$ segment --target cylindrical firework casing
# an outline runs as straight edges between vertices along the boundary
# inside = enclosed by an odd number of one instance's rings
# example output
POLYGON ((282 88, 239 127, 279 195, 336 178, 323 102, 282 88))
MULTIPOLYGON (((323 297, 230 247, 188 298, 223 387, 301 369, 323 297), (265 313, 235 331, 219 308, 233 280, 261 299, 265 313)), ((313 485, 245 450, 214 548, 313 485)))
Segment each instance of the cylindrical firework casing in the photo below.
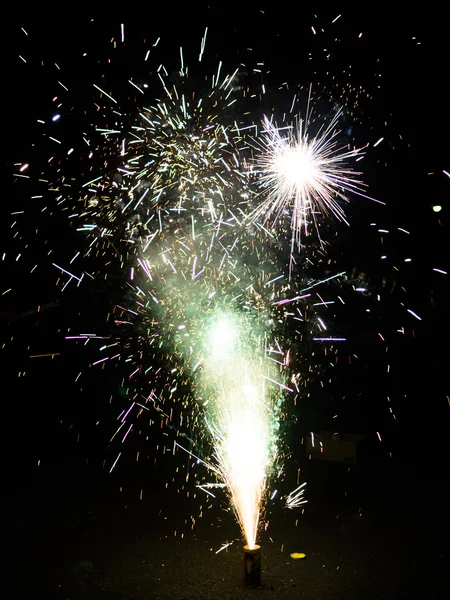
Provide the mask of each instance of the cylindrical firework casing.
POLYGON ((260 546, 258 545, 251 549, 246 545, 244 548, 244 577, 245 585, 251 587, 259 587, 261 584, 261 569, 260 550, 260 546))

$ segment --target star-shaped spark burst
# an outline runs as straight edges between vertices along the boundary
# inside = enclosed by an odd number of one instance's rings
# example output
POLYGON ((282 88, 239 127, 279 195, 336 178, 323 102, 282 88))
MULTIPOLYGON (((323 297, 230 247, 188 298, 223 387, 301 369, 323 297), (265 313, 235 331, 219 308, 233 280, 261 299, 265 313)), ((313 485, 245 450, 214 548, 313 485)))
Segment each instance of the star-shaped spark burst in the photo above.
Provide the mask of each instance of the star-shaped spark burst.
POLYGON ((362 196, 363 184, 357 177, 361 174, 353 170, 348 161, 362 157, 361 149, 350 149, 349 144, 341 145, 338 137, 340 132, 337 126, 342 111, 338 110, 328 124, 323 123, 315 137, 310 138, 308 129, 309 119, 304 121, 298 116, 295 123, 280 127, 266 117, 263 122, 264 128, 261 138, 257 142, 256 170, 263 200, 251 214, 251 219, 269 222, 273 227, 282 215, 290 214, 292 234, 292 251, 295 244, 300 245, 301 233, 307 234, 312 221, 318 231, 318 215, 328 216, 332 214, 340 221, 347 222, 341 203, 348 202, 348 193, 352 192, 362 196))

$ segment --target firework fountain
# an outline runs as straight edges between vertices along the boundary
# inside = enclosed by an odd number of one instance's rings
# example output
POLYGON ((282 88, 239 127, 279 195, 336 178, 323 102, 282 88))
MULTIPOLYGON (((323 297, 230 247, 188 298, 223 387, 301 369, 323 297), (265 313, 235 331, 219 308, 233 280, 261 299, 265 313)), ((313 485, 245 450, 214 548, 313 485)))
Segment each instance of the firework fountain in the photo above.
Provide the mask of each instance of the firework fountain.
MULTIPOLYGON (((279 127, 265 117, 261 137, 245 135, 236 123, 219 122, 220 110, 229 105, 234 76, 225 77, 221 84, 217 72, 212 93, 216 110, 204 112, 204 97, 192 103, 183 92, 169 92, 164 84, 167 100, 140 112, 141 120, 129 145, 122 144, 123 165, 117 169, 124 176, 113 198, 110 180, 91 183, 88 197, 83 197, 83 204, 96 208, 88 214, 112 220, 105 235, 116 238, 117 211, 134 248, 136 272, 133 277, 136 306, 126 310, 151 323, 142 342, 164 348, 174 371, 188 371, 199 421, 205 421, 214 451, 205 464, 228 492, 245 540, 246 577, 249 585, 258 585, 260 572, 259 547, 256 543, 258 524, 268 478, 274 469, 278 452, 278 432, 283 393, 294 391, 286 383, 289 355, 277 339, 276 320, 286 320, 286 306, 298 308, 311 294, 298 292, 290 282, 294 263, 301 261, 300 230, 306 235, 311 220, 317 228, 319 217, 331 213, 344 220, 344 213, 337 199, 346 200, 345 192, 362 190, 361 184, 347 163, 360 152, 336 145, 338 114, 311 139, 302 120, 279 127), (287 270, 274 247, 275 240, 280 246, 291 229, 291 243, 287 270), (107 190, 106 207, 100 193, 107 190)), ((106 230, 88 226, 90 236, 95 228, 95 244, 102 243, 106 230)), ((178 385, 171 382, 169 396, 176 394, 178 385)), ((129 409, 121 419, 121 429, 131 414, 129 409)))
MULTIPOLYGON (((95 150, 103 167, 69 183, 59 170, 51 188, 57 191, 57 206, 62 205, 87 241, 85 248, 73 257, 99 257, 107 264, 114 260, 129 273, 125 306, 115 306, 114 321, 119 334, 112 334, 97 363, 126 362, 132 366, 128 380, 143 380, 148 392, 134 394, 120 413, 118 432, 124 443, 143 411, 156 410, 166 423, 174 421, 168 406, 178 406, 176 429, 182 428, 186 417, 209 437, 212 450, 202 462, 216 479, 211 485, 225 486, 245 541, 246 583, 260 585, 258 526, 270 477, 275 473, 279 449, 279 431, 284 395, 298 390, 298 377, 290 371, 290 347, 284 341, 281 324, 293 319, 302 325, 311 289, 323 282, 305 276, 303 239, 330 215, 345 222, 344 204, 348 193, 365 194, 358 172, 353 171, 351 162, 360 158, 362 151, 339 143, 339 110, 329 120, 313 123, 310 90, 304 119, 300 115, 278 125, 272 116, 257 126, 251 118, 242 118, 235 106, 248 101, 237 81, 239 71, 223 76, 220 63, 205 92, 192 89, 181 51, 181 66, 177 83, 169 82, 168 73, 160 66, 157 74, 163 99, 145 101, 145 89, 130 80, 137 93, 136 119, 130 124, 116 109, 114 97, 95 84, 99 103, 112 106, 114 110, 104 110, 106 125, 93 127, 102 140, 95 150)), ((303 484, 285 499, 290 508, 303 503, 303 484)), ((320 334, 327 330, 322 318, 314 318, 320 334)), ((68 268, 54 266, 73 278, 68 268)), ((339 279, 343 272, 324 279, 339 279)), ((322 251, 326 244, 318 235, 322 251)), ((115 469, 120 453, 110 468, 115 469)))

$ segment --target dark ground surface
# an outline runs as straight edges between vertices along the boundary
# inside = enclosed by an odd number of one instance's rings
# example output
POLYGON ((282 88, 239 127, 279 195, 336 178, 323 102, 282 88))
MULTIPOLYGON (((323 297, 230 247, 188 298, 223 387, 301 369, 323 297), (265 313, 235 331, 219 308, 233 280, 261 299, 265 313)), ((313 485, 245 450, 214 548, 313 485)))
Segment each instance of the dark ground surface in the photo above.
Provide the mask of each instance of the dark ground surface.
POLYGON ((73 477, 58 478, 57 472, 40 470, 31 486, 11 495, 8 510, 9 535, 7 540, 15 565, 12 598, 85 599, 107 598, 195 600, 251 598, 312 599, 415 598, 447 598, 445 588, 448 553, 444 540, 446 525, 445 481, 416 467, 381 463, 348 469, 347 465, 315 462, 308 467, 308 507, 302 516, 301 511, 274 510, 268 529, 261 533, 262 585, 258 590, 243 586, 243 553, 238 528, 232 514, 218 508, 206 509, 192 530, 190 520, 191 506, 187 500, 169 489, 166 493, 147 491, 142 500, 132 487, 121 492, 114 490, 111 477, 87 469, 73 477), (306 560, 297 561, 290 559, 290 552, 305 552, 306 560), (234 542, 227 549, 216 553, 227 542, 234 542))

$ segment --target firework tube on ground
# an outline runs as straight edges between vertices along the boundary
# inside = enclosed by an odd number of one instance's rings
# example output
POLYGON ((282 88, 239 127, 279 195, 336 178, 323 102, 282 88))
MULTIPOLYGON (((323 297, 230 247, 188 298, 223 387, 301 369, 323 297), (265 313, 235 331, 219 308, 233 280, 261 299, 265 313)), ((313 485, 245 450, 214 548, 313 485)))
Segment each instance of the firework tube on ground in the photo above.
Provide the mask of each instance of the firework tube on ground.
POLYGON ((261 584, 261 569, 260 550, 260 546, 256 545, 252 548, 245 544, 244 549, 244 577, 245 585, 249 587, 259 587, 261 584))

